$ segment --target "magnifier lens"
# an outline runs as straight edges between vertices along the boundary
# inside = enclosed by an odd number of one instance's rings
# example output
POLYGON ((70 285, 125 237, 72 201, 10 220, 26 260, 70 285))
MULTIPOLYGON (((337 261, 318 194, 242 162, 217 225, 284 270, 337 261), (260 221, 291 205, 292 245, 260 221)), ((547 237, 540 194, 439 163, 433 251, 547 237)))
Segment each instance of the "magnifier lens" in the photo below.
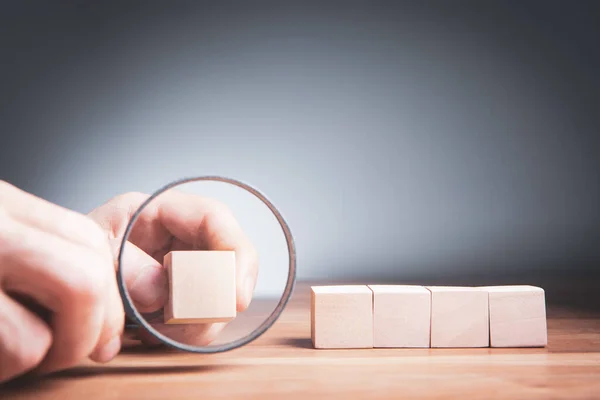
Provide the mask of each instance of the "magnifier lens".
POLYGON ((156 192, 139 207, 129 223, 120 249, 118 277, 122 297, 129 319, 138 327, 138 337, 149 344, 162 343, 181 350, 202 353, 213 353, 231 350, 247 344, 262 335, 277 319, 291 296, 295 280, 295 250, 292 236, 286 222, 272 203, 261 193, 247 184, 224 177, 198 177, 183 179, 167 185, 156 192))

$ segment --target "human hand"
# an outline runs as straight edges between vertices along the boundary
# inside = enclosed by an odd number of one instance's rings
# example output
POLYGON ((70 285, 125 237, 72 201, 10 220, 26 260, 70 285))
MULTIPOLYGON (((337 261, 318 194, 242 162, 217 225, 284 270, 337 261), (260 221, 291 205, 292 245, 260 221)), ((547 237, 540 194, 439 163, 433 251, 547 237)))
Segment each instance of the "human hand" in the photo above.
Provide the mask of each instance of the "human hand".
MULTIPOLYGON (((105 362, 113 358, 120 350, 124 313, 116 282, 115 270, 119 248, 126 226, 131 216, 148 196, 137 193, 121 195, 94 210, 87 216, 63 208, 24 192, 5 182, 0 182, 0 383, 32 370, 42 374, 73 367, 87 357, 99 362, 105 362)), ((258 255, 229 210, 223 205, 213 200, 171 191, 164 194, 148 205, 138 219, 126 245, 124 264, 124 277, 133 301, 140 312, 151 312, 161 309, 168 296, 165 271, 161 264, 162 258, 168 251, 190 249, 231 250, 236 251, 237 289, 237 310, 244 311, 250 303, 258 271, 258 255)), ((224 324, 173 326, 159 325, 157 329, 173 338, 205 346, 214 339, 224 324)))
POLYGON ((0 383, 35 369, 39 373, 47 373, 71 367, 87 357, 100 362, 110 359, 119 351, 124 319, 124 312, 117 286, 112 253, 104 231, 88 217, 45 201, 0 180, 0 383))
MULTIPOLYGON (((160 195, 146 206, 134 224, 125 247, 122 266, 127 289, 138 312, 159 314, 149 321, 156 330, 173 339, 191 345, 204 346, 212 342, 226 323, 180 325, 169 325, 162 323, 162 309, 168 297, 167 274, 162 265, 163 258, 171 250, 231 250, 236 252, 237 312, 245 311, 251 301, 258 273, 258 255, 253 245, 245 235, 231 211, 223 204, 211 199, 171 190, 160 195)), ((116 263, 126 227, 134 213, 149 196, 139 193, 129 193, 115 198, 87 214, 106 230, 116 263)), ((138 335, 146 344, 159 344, 157 340, 142 329, 138 335)))

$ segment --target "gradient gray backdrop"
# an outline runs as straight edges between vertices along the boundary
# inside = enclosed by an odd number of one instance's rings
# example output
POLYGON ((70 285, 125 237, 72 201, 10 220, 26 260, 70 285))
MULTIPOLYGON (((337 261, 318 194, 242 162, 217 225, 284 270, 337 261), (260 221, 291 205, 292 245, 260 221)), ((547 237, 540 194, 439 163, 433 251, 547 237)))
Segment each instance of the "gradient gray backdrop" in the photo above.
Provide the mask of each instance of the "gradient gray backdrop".
MULTIPOLYGON (((0 9, 0 177, 49 200, 85 213, 114 195, 129 191, 151 192, 171 180, 188 175, 222 174, 250 182, 267 194, 287 217, 297 241, 300 279, 412 279, 472 274, 491 277, 506 274, 592 273, 598 268, 600 228, 600 22, 597 2, 443 2, 329 2, 322 5, 230 2, 109 3, 3 2, 0 9)), ((267 263, 286 263, 280 235, 275 228, 253 228, 267 263), (268 255, 271 243, 277 243, 276 260, 268 255)), ((260 286, 267 290, 274 284, 268 279, 260 286)))

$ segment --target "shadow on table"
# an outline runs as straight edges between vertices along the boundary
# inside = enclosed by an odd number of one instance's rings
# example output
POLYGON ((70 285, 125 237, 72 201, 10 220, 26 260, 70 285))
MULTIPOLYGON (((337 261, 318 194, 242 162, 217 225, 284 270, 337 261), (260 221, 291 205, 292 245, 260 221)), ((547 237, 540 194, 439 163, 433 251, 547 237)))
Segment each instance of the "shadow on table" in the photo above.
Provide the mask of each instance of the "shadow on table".
POLYGON ((308 338, 285 338, 280 341, 279 344, 290 347, 306 349, 313 349, 312 339, 308 338))
POLYGON ((0 399, 5 395, 26 392, 34 392, 38 390, 46 390, 59 387, 66 383, 70 380, 74 379, 98 376, 117 375, 142 375, 155 374, 157 375, 175 373, 203 373, 232 368, 234 366, 228 365, 173 365, 169 366, 119 366, 115 367, 105 366, 83 366, 59 372, 43 377, 35 377, 28 375, 0 385, 0 399))
POLYGON ((207 372, 230 368, 230 366, 224 365, 174 365, 170 366, 120 366, 116 367, 88 366, 80 367, 60 372, 49 376, 48 379, 84 377, 102 375, 115 375, 144 374, 142 375, 155 374, 182 373, 197 372, 207 372))
POLYGON ((151 346, 141 345, 137 345, 125 346, 121 349, 120 354, 139 355, 163 355, 176 354, 181 352, 171 348, 164 345, 151 346))

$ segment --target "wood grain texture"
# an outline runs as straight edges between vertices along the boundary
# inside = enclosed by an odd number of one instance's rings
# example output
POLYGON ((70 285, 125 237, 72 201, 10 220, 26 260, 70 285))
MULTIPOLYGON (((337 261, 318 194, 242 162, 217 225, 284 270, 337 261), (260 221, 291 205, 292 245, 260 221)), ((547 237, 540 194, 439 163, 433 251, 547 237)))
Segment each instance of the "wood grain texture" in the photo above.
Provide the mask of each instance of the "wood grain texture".
POLYGON ((511 285, 509 286, 483 287, 489 295, 490 329, 490 346, 495 347, 544 347, 547 343, 547 327, 546 316, 545 293, 542 288, 525 285, 511 285))
POLYGON ((236 315, 235 251, 171 251, 164 258, 164 265, 168 272, 169 288, 169 297, 164 310, 164 324, 197 324, 227 322, 232 320, 236 315))
MULTIPOLYGON (((312 348, 310 336, 310 292, 308 284, 299 284, 288 307, 271 330, 251 344, 235 351, 214 355, 196 355, 163 350, 146 350, 133 344, 108 365, 100 365, 87 362, 76 368, 44 379, 17 382, 0 388, 0 397, 4 400, 95 399, 180 399, 184 400, 211 399, 295 399, 320 398, 345 400, 354 398, 379 399, 413 398, 428 399, 452 398, 469 399, 600 399, 600 309, 586 310, 564 307, 561 302, 563 290, 549 283, 542 286, 552 288, 559 296, 549 296, 548 313, 548 346, 544 348, 397 349, 317 350, 312 348)), ((256 323, 273 309, 276 300, 271 302, 254 300, 247 312, 241 313, 230 323, 232 330, 241 330, 256 323)), ((596 292, 590 291, 586 295, 590 302, 596 298, 596 292)))
POLYGON ((368 285, 373 292, 373 346, 377 348, 426 348, 430 346, 430 330, 431 292, 423 286, 401 285, 368 285))
POLYGON ((311 291, 311 337, 313 345, 316 349, 338 349, 373 348, 373 292, 365 285, 341 285, 339 286, 312 286, 311 291))
POLYGON ((431 348, 456 348, 489 347, 489 321, 488 294, 484 289, 469 287, 459 287, 427 286, 431 293, 431 348))

